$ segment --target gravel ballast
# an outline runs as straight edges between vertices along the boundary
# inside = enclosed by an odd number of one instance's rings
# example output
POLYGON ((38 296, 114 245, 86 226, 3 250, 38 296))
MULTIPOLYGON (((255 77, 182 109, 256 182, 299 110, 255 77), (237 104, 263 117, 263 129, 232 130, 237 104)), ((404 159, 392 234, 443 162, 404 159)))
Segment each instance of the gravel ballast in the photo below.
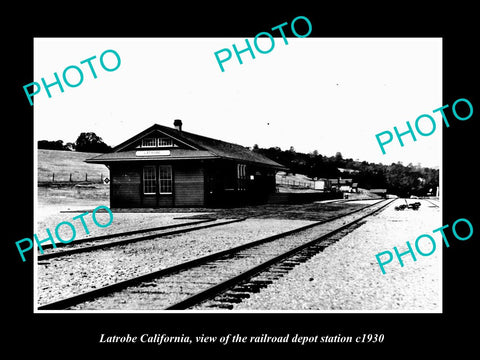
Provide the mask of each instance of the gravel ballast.
MULTIPOLYGON (((90 210, 88 215, 83 216, 89 234, 86 233, 80 218, 73 220, 74 217, 81 215, 84 211, 74 212, 66 212, 51 214, 45 217, 38 217, 36 233, 40 240, 47 238, 48 236, 46 229, 50 229, 55 242, 59 242, 55 235, 55 230, 58 224, 62 222, 69 222, 75 227, 76 235, 75 240, 118 233, 121 232, 176 224, 180 224, 195 221, 187 218, 192 216, 192 213, 179 213, 173 214, 151 213, 133 214, 113 212, 113 219, 111 225, 104 227, 100 227, 95 224, 92 217, 92 210, 90 210), (180 218, 185 217, 185 219, 180 218)), ((110 215, 102 209, 96 213, 95 217, 98 222, 103 225, 107 224, 110 220, 110 215)), ((58 232, 61 238, 68 240, 72 237, 72 232, 69 226, 62 225, 58 228, 58 232)))
MULTIPOLYGON (((194 232, 170 236, 133 243, 87 253, 81 253, 49 260, 38 266, 38 280, 37 284, 39 305, 58 300, 150 272, 178 264, 192 259, 286 231, 311 223, 311 221, 298 220, 256 219, 247 220, 222 226, 199 230, 194 232)), ((146 215, 144 214, 130 215, 130 219, 146 215)))
MULTIPOLYGON (((233 310, 311 310, 390 311, 441 312, 442 255, 443 243, 439 234, 431 231, 442 226, 440 209, 425 201, 419 200, 422 204, 418 211, 411 210, 395 211, 394 206, 401 204, 404 200, 397 200, 380 213, 368 219, 366 223, 306 262, 295 267, 288 273, 267 287, 234 306, 233 310), (430 256, 420 256, 415 249, 415 240, 422 234, 432 235, 436 242, 436 251, 430 256), (387 250, 393 253, 393 261, 385 266, 386 275, 382 273, 375 257, 376 254, 387 250), (395 245, 400 253, 407 251, 407 239, 414 249, 417 260, 416 263, 409 254, 402 257, 405 267, 401 267, 392 249, 395 245)), ((424 239, 418 244, 424 253, 428 253, 432 249, 429 241, 424 239)))

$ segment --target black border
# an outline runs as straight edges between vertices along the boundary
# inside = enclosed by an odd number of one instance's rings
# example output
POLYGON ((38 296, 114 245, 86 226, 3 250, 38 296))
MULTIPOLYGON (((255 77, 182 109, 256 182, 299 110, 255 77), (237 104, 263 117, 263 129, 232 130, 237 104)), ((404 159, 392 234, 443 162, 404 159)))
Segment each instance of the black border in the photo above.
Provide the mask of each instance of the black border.
MULTIPOLYGON (((478 40, 475 36, 475 6, 458 3, 425 8, 403 2, 382 6, 359 4, 317 5, 298 9, 276 3, 261 11, 258 6, 225 3, 209 9, 204 5, 184 5, 182 10, 153 3, 149 5, 138 2, 133 5, 121 3, 111 4, 102 9, 96 4, 55 7, 35 4, 27 9, 11 10, 12 27, 5 31, 9 53, 7 57, 7 107, 11 108, 4 120, 2 148, 6 163, 4 167, 8 209, 6 213, 4 246, 7 260, 4 316, 8 316, 6 344, 17 354, 32 350, 56 358, 75 355, 140 355, 149 352, 157 356, 167 356, 167 352, 194 351, 196 355, 230 352, 238 354, 258 355, 258 350, 279 351, 292 350, 299 355, 312 350, 317 357, 329 352, 338 354, 345 349, 389 356, 396 353, 415 354, 422 352, 432 355, 434 350, 461 347, 463 354, 475 344, 475 324, 471 324, 471 314, 476 312, 476 258, 478 247, 478 212, 473 210, 477 185, 475 127, 480 111, 478 100, 478 40), (308 17, 314 27, 310 37, 443 37, 443 104, 451 104, 459 98, 467 98, 474 106, 474 116, 466 122, 452 120, 450 129, 443 128, 443 224, 451 224, 459 218, 468 218, 475 228, 473 238, 464 242, 453 240, 450 248, 444 250, 444 314, 81 314, 33 314, 33 261, 21 262, 14 242, 33 234, 33 109, 26 100, 22 86, 33 81, 33 37, 249 37, 301 15, 308 17), (316 344, 303 346, 267 344, 164 346, 98 344, 100 333, 140 335, 144 333, 182 334, 193 336, 203 334, 222 336, 232 332, 247 335, 271 334, 342 335, 356 336, 365 333, 385 333, 385 341, 381 344, 316 344), (17 191, 7 190, 13 186, 17 191)), ((446 114, 453 119, 452 111, 447 108, 446 114)))

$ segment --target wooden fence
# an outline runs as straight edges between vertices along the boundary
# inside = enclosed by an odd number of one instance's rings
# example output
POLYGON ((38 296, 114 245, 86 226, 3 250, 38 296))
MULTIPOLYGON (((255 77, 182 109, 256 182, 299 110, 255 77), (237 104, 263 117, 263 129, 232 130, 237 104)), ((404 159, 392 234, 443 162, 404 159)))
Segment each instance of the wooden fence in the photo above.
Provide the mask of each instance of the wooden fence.
POLYGON ((297 180, 280 177, 281 178, 277 178, 277 185, 282 185, 291 187, 304 188, 308 188, 313 189, 314 187, 314 181, 302 180, 297 180))
POLYGON ((73 184, 82 182, 99 183, 108 183, 108 177, 102 173, 98 174, 92 173, 43 173, 38 175, 37 183, 71 183, 73 184))

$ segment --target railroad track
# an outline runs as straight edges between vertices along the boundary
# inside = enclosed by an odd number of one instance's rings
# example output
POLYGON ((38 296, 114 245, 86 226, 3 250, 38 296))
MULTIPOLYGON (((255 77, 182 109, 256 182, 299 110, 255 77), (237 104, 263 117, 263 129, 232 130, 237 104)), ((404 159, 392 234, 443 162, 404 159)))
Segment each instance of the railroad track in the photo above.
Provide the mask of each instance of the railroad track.
POLYGON ((40 265, 45 264, 40 261, 85 252, 89 252, 98 250, 156 238, 184 233, 207 228, 224 225, 245 220, 244 218, 229 220, 217 220, 212 218, 187 223, 168 225, 164 226, 105 235, 102 236, 75 240, 69 243, 56 243, 57 249, 53 249, 53 245, 48 244, 43 247, 45 253, 37 256, 40 265))
POLYGON ((357 227, 361 226, 366 221, 360 221, 353 224, 349 224, 337 232, 327 234, 298 250, 292 250, 292 254, 283 254, 249 271, 249 273, 240 274, 236 279, 231 279, 230 284, 218 285, 219 288, 222 287, 226 289, 222 291, 216 291, 214 287, 207 292, 192 299, 187 299, 170 307, 170 309, 184 309, 186 305, 190 310, 234 309, 235 304, 242 302, 244 298, 249 298, 251 293, 256 293, 260 291, 289 272, 295 267, 307 261, 330 245, 341 239, 357 227))
MULTIPOLYGON (((384 200, 366 206, 347 214, 307 225, 299 228, 205 256, 170 267, 139 276, 38 307, 38 310, 87 309, 105 310, 110 309, 155 310, 161 309, 180 310, 196 306, 215 297, 229 289, 233 289, 265 270, 305 251, 317 247, 317 252, 332 243, 331 237, 349 231, 363 220, 386 207, 394 200, 384 200)), ((281 271, 287 271, 284 267, 281 271)))
POLYGON ((433 205, 433 207, 439 207, 439 205, 435 199, 435 202, 430 200, 431 199, 421 199, 426 201, 433 205))

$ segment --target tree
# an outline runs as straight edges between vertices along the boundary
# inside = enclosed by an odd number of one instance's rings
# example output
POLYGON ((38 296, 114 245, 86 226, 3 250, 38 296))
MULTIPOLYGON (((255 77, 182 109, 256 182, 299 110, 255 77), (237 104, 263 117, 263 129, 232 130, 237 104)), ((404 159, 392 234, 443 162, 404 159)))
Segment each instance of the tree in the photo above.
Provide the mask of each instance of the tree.
POLYGON ((305 174, 310 177, 325 178, 336 178, 343 175, 339 172, 338 168, 345 168, 357 170, 357 172, 348 175, 364 189, 385 188, 389 193, 404 197, 408 197, 412 195, 422 196, 434 191, 439 184, 439 170, 410 165, 405 166, 400 162, 394 163, 387 165, 372 163, 365 161, 354 160, 350 158, 343 159, 342 153, 338 152, 333 156, 328 157, 322 155, 316 151, 306 154, 300 152, 296 152, 292 145, 289 150, 282 151, 279 147, 273 147, 266 149, 260 148, 256 151, 277 162, 289 168, 291 173, 305 174))
POLYGON ((75 149, 75 143, 69 142, 67 142, 64 147, 65 147, 65 149, 72 151, 76 150, 75 149))
POLYGON ((54 141, 42 140, 37 141, 38 149, 60 150, 68 150, 68 148, 67 147, 63 145, 63 141, 61 140, 54 141))
POLYGON ((77 139, 75 143, 75 147, 76 151, 83 152, 100 152, 102 153, 111 151, 111 147, 104 143, 101 137, 97 136, 94 132, 82 132, 77 139))

